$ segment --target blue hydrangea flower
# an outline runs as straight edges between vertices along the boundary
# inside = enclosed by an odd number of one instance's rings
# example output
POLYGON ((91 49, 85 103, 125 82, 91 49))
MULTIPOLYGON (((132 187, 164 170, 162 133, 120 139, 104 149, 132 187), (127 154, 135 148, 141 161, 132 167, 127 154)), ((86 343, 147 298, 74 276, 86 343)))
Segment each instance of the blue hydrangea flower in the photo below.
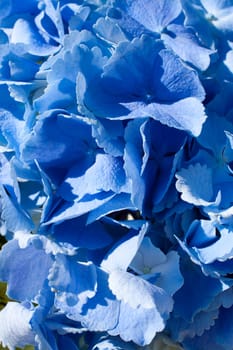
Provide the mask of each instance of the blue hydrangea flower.
POLYGON ((81 99, 78 103, 84 106, 93 114, 98 117, 126 119, 150 117, 168 126, 188 131, 196 136, 200 133, 202 125, 206 118, 201 102, 204 98, 204 90, 195 72, 184 65, 180 59, 169 50, 165 49, 162 43, 153 39, 152 37, 145 35, 138 39, 135 39, 131 42, 124 42, 120 43, 115 52, 104 67, 95 67, 93 63, 89 68, 97 73, 92 73, 93 77, 86 75, 83 71, 82 75, 83 84, 78 79, 78 95, 81 99), (193 125, 188 124, 186 119, 192 109, 192 115, 193 125), (127 86, 124 82, 125 73, 128 77, 127 86), (193 114, 194 109, 197 116, 195 118, 193 114), (175 74, 169 74, 172 70, 175 74))
POLYGON ((232 50, 232 0, 153 1, 143 0, 96 0, 76 1, 40 0, 30 1, 2 0, 0 4, 0 232, 0 278, 7 286, 3 302, 8 298, 13 299, 0 312, 0 342, 11 350, 30 344, 37 349, 102 350, 106 349, 151 350, 159 349, 200 350, 204 349, 229 350, 232 346, 232 318, 233 296, 232 271, 233 193, 232 189, 233 159, 232 50))
MULTIPOLYGON (((126 0, 123 5, 121 1, 114 1, 113 4, 114 7, 109 10, 108 15, 111 18, 115 20, 115 32, 117 31, 116 24, 125 32, 126 36, 130 38, 134 37, 138 37, 142 34, 149 33, 158 38, 158 37, 162 39, 166 47, 170 48, 180 57, 185 61, 201 70, 206 70, 210 63, 210 56, 214 51, 203 45, 196 34, 195 29, 190 26, 187 26, 185 15, 183 12, 181 1, 173 1, 172 4, 168 1, 164 0, 160 0, 155 3, 143 0, 130 1, 126 0)), ((102 33, 103 31, 104 24, 102 20, 101 25, 102 33)), ((110 22, 108 21, 105 26, 110 22)))

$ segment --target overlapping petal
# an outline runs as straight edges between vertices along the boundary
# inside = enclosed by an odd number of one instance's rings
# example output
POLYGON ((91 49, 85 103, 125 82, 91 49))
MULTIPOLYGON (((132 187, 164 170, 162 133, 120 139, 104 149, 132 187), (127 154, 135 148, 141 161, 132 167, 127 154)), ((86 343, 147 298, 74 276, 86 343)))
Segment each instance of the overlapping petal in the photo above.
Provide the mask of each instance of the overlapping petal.
POLYGON ((60 350, 146 349, 229 350, 232 345, 232 324, 233 286, 232 282, 233 230, 233 163, 232 47, 232 0, 157 1, 139 0, 87 0, 83 1, 57 0, 24 1, 2 0, 0 4, 0 221, 1 246, 0 259, 0 279, 7 284, 6 295, 0 299, 0 341, 10 349, 31 344, 37 349, 60 350), (12 297, 16 302, 7 301, 12 297))

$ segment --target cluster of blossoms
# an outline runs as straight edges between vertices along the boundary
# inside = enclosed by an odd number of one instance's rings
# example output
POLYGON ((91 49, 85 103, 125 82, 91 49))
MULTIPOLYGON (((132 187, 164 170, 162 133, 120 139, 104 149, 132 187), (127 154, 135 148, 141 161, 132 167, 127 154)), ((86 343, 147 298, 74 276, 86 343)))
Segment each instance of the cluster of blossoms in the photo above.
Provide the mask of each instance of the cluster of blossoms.
POLYGON ((0 280, 7 283, 7 295, 10 300, 0 312, 0 341, 11 350, 29 344, 40 350, 182 350, 230 350, 233 345, 233 69, 233 0, 23 0, 0 0, 0 192, 1 234, 5 241, 0 253, 0 280))

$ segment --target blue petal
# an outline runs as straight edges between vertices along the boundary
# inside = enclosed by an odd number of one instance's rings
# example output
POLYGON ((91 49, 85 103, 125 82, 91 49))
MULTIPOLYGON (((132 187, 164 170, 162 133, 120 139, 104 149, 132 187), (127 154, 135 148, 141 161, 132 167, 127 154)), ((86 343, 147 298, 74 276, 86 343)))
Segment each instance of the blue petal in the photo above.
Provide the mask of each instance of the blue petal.
POLYGON ((204 248, 205 246, 209 246, 216 242, 219 238, 216 234, 216 228, 213 223, 209 220, 194 220, 187 232, 185 236, 185 239, 187 243, 190 247, 204 248))
MULTIPOLYGON (((227 119, 220 116, 223 113, 215 114, 218 112, 217 108, 214 104, 214 109, 216 113, 209 112, 208 115, 209 115, 204 125, 201 133, 198 138, 198 142, 200 143, 202 147, 208 148, 212 152, 215 157, 222 157, 226 143, 227 139, 226 138, 225 129, 229 132, 233 132, 232 124, 227 119)), ((216 101, 217 104, 220 101, 216 101)))
POLYGON ((11 7, 11 3, 7 0, 3 0, 2 2, 1 0, 0 11, 1 15, 0 18, 1 20, 10 13, 11 7))
POLYGON ((226 10, 228 13, 231 3, 231 1, 225 0, 213 0, 210 2, 207 0, 201 0, 201 2, 205 7, 208 11, 216 16, 217 16, 218 13, 221 13, 222 10, 226 10))
MULTIPOLYGON (((1 104, 1 115, 3 111, 3 113, 7 114, 6 111, 7 111, 11 112, 13 116, 16 116, 17 114, 17 119, 23 119, 24 111, 25 113, 25 108, 24 104, 20 103, 10 96, 9 92, 9 88, 7 84, 3 82, 3 84, 0 84, 1 104)), ((26 83, 23 84, 27 84, 27 81, 26 83)), ((9 113, 8 116, 10 116, 9 113)))
MULTIPOLYGON (((170 101, 172 102, 189 97, 195 97, 203 101, 205 93, 203 88, 200 83, 197 73, 183 64, 181 60, 170 50, 165 49, 160 41, 153 40, 148 36, 143 36, 139 39, 135 39, 130 43, 124 42, 119 44, 114 54, 109 60, 108 64, 104 68, 103 80, 104 88, 109 88, 111 92, 123 93, 129 96, 133 101, 133 97, 128 94, 136 94, 136 96, 141 97, 141 101, 147 97, 149 101, 154 99, 157 102, 170 101), (127 86, 124 82, 124 74, 128 70, 128 75, 127 86), (140 55, 140 50, 146 50, 145 55, 140 55), (116 84, 111 87, 110 84, 114 82, 116 84), (135 60, 134 65, 130 64, 135 60), (123 59, 126 55, 127 60, 123 59)), ((124 102, 122 95, 122 104, 124 102)))
POLYGON ((7 281, 8 285, 7 292, 9 296, 14 299, 23 301, 26 300, 34 300, 43 286, 48 274, 49 269, 52 263, 51 257, 45 253, 43 249, 35 248, 32 244, 25 248, 20 248, 17 240, 12 240, 3 246, 0 255, 0 277, 2 281, 7 281))
POLYGON ((97 287, 97 276, 96 272, 95 265, 89 262, 85 263, 79 262, 73 257, 67 257, 61 254, 57 254, 55 258, 55 262, 50 270, 49 277, 49 283, 52 288, 58 292, 64 292, 64 294, 74 294, 77 299, 81 301, 84 305, 87 301, 87 300, 95 296, 97 287))
POLYGON ((5 1, 3 0, 1 3, 1 10, 4 15, 12 14, 22 14, 23 12, 27 12, 34 13, 37 11, 37 7, 38 3, 37 0, 26 0, 22 3, 17 1, 18 0, 5 1), (8 3, 8 7, 7 5, 8 3))
POLYGON ((145 181, 142 176, 142 168, 146 163, 149 156, 148 145, 147 147, 148 139, 144 136, 145 140, 143 145, 143 127, 146 122, 143 120, 134 120, 127 124, 125 133, 125 137, 126 141, 124 159, 125 163, 124 167, 127 175, 132 181, 132 191, 131 198, 132 196, 132 201, 139 210, 142 210, 145 198, 146 192, 146 185, 145 181), (142 159, 141 154, 144 150, 143 158, 142 159))
POLYGON ((181 272, 184 279, 184 283, 182 287, 178 290, 174 296, 174 316, 179 316, 188 321, 188 322, 192 321, 193 317, 201 310, 205 310, 214 300, 217 295, 224 289, 221 283, 218 279, 210 277, 204 275, 200 268, 187 259, 185 259, 181 265, 181 272), (193 288, 195 284, 196 288, 193 288))
POLYGON ((53 207, 49 209, 52 211, 48 211, 47 215, 44 219, 43 224, 47 224, 46 225, 54 223, 58 223, 62 222, 66 220, 72 219, 88 213, 93 210, 101 206, 111 200, 115 195, 115 194, 111 192, 104 193, 106 192, 101 192, 91 196, 86 195, 81 201, 77 201, 67 202, 59 200, 53 207))
POLYGON ((53 181, 57 182, 61 181, 68 168, 76 161, 84 159, 84 163, 87 158, 91 160, 88 154, 89 147, 92 148, 93 144, 91 137, 91 129, 86 123, 77 118, 64 114, 64 111, 58 110, 50 110, 41 115, 28 139, 24 144, 22 148, 22 156, 25 162, 32 165, 37 161, 42 169, 50 176, 51 176, 53 181), (71 148, 74 152, 69 152, 71 148), (62 164, 61 163, 61 158, 63 159, 62 164))
POLYGON ((185 139, 185 133, 172 128, 170 128, 148 118, 149 119, 137 119, 130 121, 127 125, 125 133, 126 144, 124 157, 125 163, 124 167, 128 177, 132 182, 132 188, 131 193, 132 201, 135 205, 142 213, 142 215, 151 215, 152 206, 156 207, 166 194, 173 179, 177 164, 182 155, 182 144, 185 139))
MULTIPOLYGON (((204 89, 200 83, 198 75, 196 71, 191 69, 184 65, 180 59, 170 50, 160 50, 159 56, 162 60, 161 64, 158 58, 158 62, 155 68, 157 68, 161 65, 162 72, 160 80, 154 78, 153 87, 156 89, 160 88, 156 94, 157 100, 163 102, 179 100, 184 99, 190 97, 195 97, 201 101, 205 98, 205 93, 204 89)), ((156 77, 158 73, 156 69, 153 73, 156 77)))
POLYGON ((57 109, 61 108, 65 109, 70 112, 76 112, 76 104, 75 102, 76 98, 75 94, 74 85, 70 80, 64 78, 60 81, 55 81, 48 84, 44 91, 44 94, 35 99, 35 109, 41 113, 43 113, 50 109, 57 109))
MULTIPOLYGON (((57 242, 64 242, 72 244, 73 247, 81 247, 89 249, 97 249, 102 248, 112 243, 112 239, 109 233, 104 224, 100 221, 93 221, 88 223, 86 215, 69 220, 66 220, 60 224, 56 224, 51 227, 43 227, 48 234, 52 234, 50 233, 53 232, 53 236, 57 242)), ((108 206, 109 201, 106 205, 108 206)), ((98 211, 98 207, 96 210, 98 211)))
POLYGON ((63 198, 69 199, 66 194, 66 190, 67 186, 71 188, 72 195, 76 197, 79 201, 81 199, 86 195, 92 195, 98 193, 102 191, 107 192, 112 191, 118 193, 123 190, 126 181, 125 174, 123 168, 123 163, 121 158, 117 157, 113 157, 107 154, 100 154, 102 153, 96 155, 95 163, 89 168, 88 168, 84 174, 80 176, 80 167, 74 166, 69 172, 62 186, 60 187, 59 192, 63 198))
POLYGON ((173 318, 170 323, 169 325, 172 329, 172 334, 174 339, 175 339, 181 343, 185 342, 185 340, 189 338, 193 338, 196 336, 201 336, 213 326, 215 322, 219 315, 219 311, 218 309, 214 309, 212 310, 210 305, 210 311, 209 309, 201 311, 194 317, 190 323, 180 318, 173 318))
POLYGON ((86 328, 91 331, 106 331, 113 328, 117 325, 119 313, 119 302, 115 298, 111 292, 108 287, 108 275, 103 271, 97 269, 97 290, 95 296, 91 299, 88 300, 87 304, 83 306, 81 311, 78 304, 69 305, 64 302, 64 296, 59 301, 59 294, 56 302, 55 300, 55 305, 60 309, 71 319, 81 322, 82 326, 86 328))
POLYGON ((106 153, 116 157, 122 156, 124 151, 124 142, 123 138, 124 132, 124 126, 122 121, 118 120, 112 121, 114 120, 102 119, 101 120, 95 119, 92 125, 92 134, 96 141, 99 147, 104 149, 106 153))
POLYGON ((5 188, 5 190, 9 196, 13 201, 20 202, 20 198, 21 196, 19 186, 16 175, 15 170, 12 164, 12 159, 8 160, 8 158, 3 154, 5 153, 0 153, 0 163, 1 167, 0 174, 0 183, 3 188, 5 188))
POLYGON ((115 196, 97 208, 92 210, 89 214, 88 216, 87 223, 89 224, 111 213, 118 212, 116 211, 133 210, 133 211, 138 209, 133 205, 131 201, 130 194, 123 193, 119 193, 121 194, 115 196))
MULTIPOLYGON (((202 5, 201 5, 200 1, 194 1, 190 2, 189 0, 183 0, 182 3, 183 10, 185 15, 185 23, 186 27, 190 27, 194 29, 194 30, 197 34, 200 40, 207 48, 211 48, 215 49, 215 36, 213 28, 211 21, 209 21, 206 17, 206 12, 202 5)), ((211 20, 211 15, 210 18, 211 20)))
POLYGON ((190 339, 189 338, 185 339, 184 344, 185 348, 189 350, 203 350, 203 343, 209 348, 218 350, 222 350, 229 349, 232 343, 232 320, 231 316, 232 308, 228 309, 220 308, 219 318, 215 322, 215 326, 211 327, 209 331, 205 332, 202 336, 198 336, 190 339))

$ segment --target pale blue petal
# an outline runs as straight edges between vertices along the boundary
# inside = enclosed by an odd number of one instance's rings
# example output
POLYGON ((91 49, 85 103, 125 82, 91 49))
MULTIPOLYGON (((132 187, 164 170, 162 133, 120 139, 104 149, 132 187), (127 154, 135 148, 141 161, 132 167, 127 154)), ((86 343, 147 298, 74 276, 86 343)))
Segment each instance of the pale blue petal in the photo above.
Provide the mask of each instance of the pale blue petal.
POLYGON ((153 339, 157 332, 164 330, 169 313, 172 309, 172 301, 168 296, 164 294, 158 289, 157 295, 158 299, 155 298, 155 304, 153 308, 146 309, 140 306, 137 309, 133 308, 128 304, 122 301, 120 305, 120 309, 119 320, 116 328, 109 330, 109 334, 113 335, 117 335, 119 334, 122 339, 127 342, 132 340, 135 343, 141 346, 149 345, 153 339))
MULTIPOLYGON (((129 16, 135 21, 141 25, 146 29, 151 31, 160 33, 163 29, 179 15, 181 11, 181 4, 179 0, 176 0, 171 3, 169 0, 158 0, 156 3, 152 1, 148 0, 127 0, 124 4, 119 1, 115 1, 115 5, 122 9, 122 12, 127 14, 129 16)), ((123 28, 128 26, 127 23, 127 17, 125 18, 126 23, 122 22, 121 24, 123 28)))
POLYGON ((179 25, 174 24, 170 24, 167 28, 168 32, 161 35, 162 40, 164 40, 166 46, 171 49, 180 57, 185 61, 191 64, 198 69, 202 70, 206 70, 210 63, 210 57, 214 52, 214 51, 202 46, 198 40, 197 36, 196 36, 194 31, 190 28, 179 25))
POLYGON ((48 45, 40 35, 35 25, 31 22, 27 21, 23 19, 18 19, 15 24, 12 31, 11 42, 12 44, 19 45, 24 52, 39 56, 47 56, 53 53, 59 49, 55 46, 48 45))
POLYGON ((190 165, 187 169, 183 168, 175 175, 177 179, 176 184, 176 188, 181 194, 181 198, 185 201, 192 204, 197 205, 208 205, 212 201, 213 203, 214 199, 213 182, 213 178, 212 169, 207 167, 205 164, 203 166, 199 163, 195 163, 197 164, 190 165))
POLYGON ((154 246, 152 243, 150 238, 146 236, 141 243, 141 244, 137 253, 131 263, 130 266, 134 271, 143 275, 145 270, 148 270, 148 274, 150 272, 152 268, 158 265, 162 264, 166 262, 166 256, 159 248, 154 246))
POLYGON ((165 290, 169 295, 173 295, 183 284, 183 278, 180 272, 179 263, 179 256, 176 251, 171 251, 166 255, 158 248, 153 245, 149 237, 145 237, 142 242, 140 247, 136 255, 130 264, 130 268, 137 273, 147 280, 159 287, 165 290))
POLYGON ((5 190, 11 199, 16 202, 20 202, 21 196, 21 195, 18 182, 16 173, 12 163, 13 163, 11 158, 10 161, 4 153, 0 153, 0 167, 1 165, 0 172, 0 183, 3 188, 5 188, 5 190))
POLYGON ((110 272, 116 269, 121 269, 126 271, 135 255, 137 251, 148 228, 148 224, 144 224, 139 232, 136 235, 134 231, 125 237, 116 244, 105 257, 101 264, 102 268, 103 268, 110 272))
POLYGON ((37 25, 39 29, 42 34, 47 35, 56 41, 61 42, 62 42, 64 34, 64 28, 61 16, 60 8, 57 3, 50 0, 43 0, 45 6, 41 8, 43 8, 43 9, 39 15, 35 18, 35 22, 37 25))
POLYGON ((171 251, 167 254, 166 258, 166 262, 160 265, 152 267, 152 273, 158 273, 159 275, 156 279, 155 283, 159 287, 166 291, 169 295, 173 295, 175 293, 180 289, 183 284, 183 279, 179 266, 180 261, 179 260, 179 256, 177 252, 175 251, 171 251))
POLYGON ((181 130, 185 130, 194 136, 199 136, 202 130, 202 126, 206 119, 206 116, 204 111, 204 107, 201 102, 197 99, 193 97, 189 97, 170 104, 151 103, 147 106, 142 104, 136 110, 132 104, 122 104, 130 110, 133 111, 127 115, 127 118, 141 118, 150 117, 170 127, 176 128, 181 130))
POLYGON ((201 261, 205 264, 209 264, 215 261, 215 260, 226 261, 226 260, 231 258, 233 251, 233 234, 226 229, 222 229, 221 231, 220 238, 215 242, 211 245, 205 248, 196 249, 195 247, 193 248, 196 252, 197 253, 200 260, 201 261))
POLYGON ((120 304, 115 298, 111 292, 108 287, 108 275, 104 271, 98 270, 97 273, 97 290, 95 295, 92 299, 88 300, 87 304, 83 306, 81 310, 78 303, 74 303, 70 305, 64 302, 64 296, 60 300, 59 295, 54 304, 62 311, 66 314, 68 318, 81 322, 82 326, 86 328, 91 331, 107 331, 114 328, 117 325, 118 321, 120 304))
POLYGON ((168 295, 162 289, 158 287, 153 285, 142 278, 134 275, 128 272, 123 271, 119 269, 117 269, 110 272, 109 277, 109 287, 118 300, 121 300, 128 304, 130 307, 136 309, 140 307, 144 309, 152 309, 156 307, 163 313, 166 308, 170 309, 172 304, 170 301, 170 305, 166 305, 163 303, 163 299, 168 301, 169 299, 168 295))
POLYGON ((213 25, 217 27, 225 36, 226 37, 231 39, 232 41, 233 35, 232 14, 233 6, 232 2, 227 0, 212 0, 214 1, 201 0, 201 2, 204 6, 207 11, 210 18, 212 17, 212 21, 213 25))
POLYGON ((11 350, 15 350, 16 346, 19 347, 23 347, 26 345, 35 345, 35 334, 32 329, 30 325, 30 320, 33 315, 33 309, 31 308, 15 302, 8 302, 4 309, 0 311, 0 322, 1 326, 0 331, 0 341, 4 347, 7 346, 11 350))
POLYGON ((20 153, 19 146, 19 144, 23 142, 23 137, 26 133, 25 132, 25 126, 26 128, 25 122, 14 117, 14 115, 10 112, 6 110, 2 109, 0 109, 0 127, 2 135, 5 139, 7 143, 8 148, 13 149, 16 153, 18 157, 20 153))
POLYGON ((207 0, 201 0, 201 2, 208 11, 216 16, 224 10, 225 9, 227 13, 231 7, 230 5, 232 5, 232 1, 230 0, 212 0, 211 2, 207 0))
POLYGON ((16 201, 14 197, 12 199, 11 194, 10 192, 9 194, 7 187, 3 186, 5 185, 0 185, 0 192, 1 196, 0 200, 1 206, 1 218, 5 223, 8 230, 13 233, 20 232, 31 232, 34 228, 34 224, 31 218, 28 213, 24 210, 18 201, 16 201))
POLYGON ((93 27, 98 36, 99 36, 107 42, 112 44, 116 44, 127 39, 120 27, 117 23, 110 18, 106 17, 104 18, 100 17, 94 25, 93 27))

